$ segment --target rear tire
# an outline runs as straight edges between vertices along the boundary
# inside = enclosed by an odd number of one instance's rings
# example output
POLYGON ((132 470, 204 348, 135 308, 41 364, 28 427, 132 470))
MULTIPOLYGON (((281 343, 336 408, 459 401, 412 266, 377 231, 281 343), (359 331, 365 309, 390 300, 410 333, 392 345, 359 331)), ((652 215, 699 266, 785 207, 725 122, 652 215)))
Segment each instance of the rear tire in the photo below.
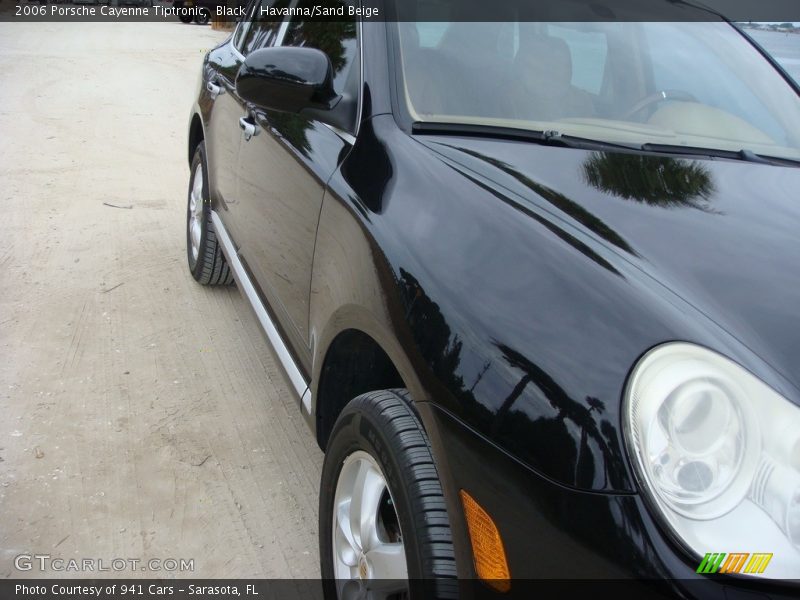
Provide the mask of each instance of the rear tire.
POLYGON ((187 207, 187 251, 188 265, 194 279, 202 285, 230 285, 233 281, 232 272, 227 264, 216 236, 211 216, 208 186, 208 172, 204 142, 201 142, 196 149, 191 166, 187 207))
POLYGON ((189 12, 185 10, 181 10, 178 14, 178 18, 181 22, 185 24, 189 24, 193 21, 193 17, 189 12))
POLYGON ((321 479, 319 519, 320 558, 325 598, 362 597, 441 598, 457 598, 456 567, 446 506, 427 437, 412 406, 407 390, 385 390, 364 394, 354 399, 344 408, 333 429, 326 451, 321 479))

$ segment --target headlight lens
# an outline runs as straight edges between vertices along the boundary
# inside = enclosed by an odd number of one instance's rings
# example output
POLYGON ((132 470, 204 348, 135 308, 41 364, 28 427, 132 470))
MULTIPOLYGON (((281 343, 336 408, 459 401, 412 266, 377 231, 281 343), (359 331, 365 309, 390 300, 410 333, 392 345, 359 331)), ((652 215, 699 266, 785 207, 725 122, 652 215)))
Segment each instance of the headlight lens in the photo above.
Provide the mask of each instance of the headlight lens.
POLYGON ((800 410, 735 363, 707 349, 684 343, 670 343, 650 351, 635 367, 626 394, 626 436, 639 478, 672 529, 700 556, 708 552, 739 552, 750 546, 753 552, 772 552, 774 557, 763 577, 800 577, 800 410))

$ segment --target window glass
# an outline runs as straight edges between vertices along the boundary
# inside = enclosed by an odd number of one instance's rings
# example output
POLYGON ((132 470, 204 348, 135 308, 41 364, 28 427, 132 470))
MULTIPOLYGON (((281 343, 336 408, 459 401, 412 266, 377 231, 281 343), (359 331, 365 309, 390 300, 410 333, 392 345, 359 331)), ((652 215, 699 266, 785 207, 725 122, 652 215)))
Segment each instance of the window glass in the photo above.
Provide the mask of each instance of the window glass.
POLYGON ((409 25, 416 28, 416 34, 419 40, 419 44, 421 48, 436 48, 443 37, 450 23, 444 22, 421 22, 409 25))
POLYGON ((785 144, 790 143, 780 124, 750 87, 748 80, 736 75, 737 66, 719 59, 714 53, 708 51, 706 40, 674 27, 666 27, 657 23, 643 25, 654 77, 655 88, 662 90, 689 90, 699 102, 734 115, 754 125, 778 142, 785 144))
POLYGON ((549 23, 547 27, 547 34, 565 41, 571 54, 572 70, 571 84, 575 87, 596 95, 600 93, 604 77, 608 48, 607 35, 602 32, 582 31, 578 29, 549 23))
POLYGON ((241 52, 243 44, 250 22, 250 17, 256 5, 259 4, 258 0, 249 0, 244 3, 245 7, 245 17, 237 20, 238 22, 232 38, 232 42, 235 48, 241 52))
POLYGON ((282 45, 287 46, 297 46, 315 48, 324 52, 330 57, 334 74, 334 89, 340 93, 345 89, 347 80, 357 60, 358 50, 355 17, 347 17, 349 3, 338 0, 329 0, 325 2, 318 0, 301 0, 298 4, 299 9, 311 9, 316 5, 320 5, 326 8, 337 8, 344 7, 343 11, 344 15, 341 21, 327 22, 318 18, 305 20, 301 17, 294 17, 290 23, 282 45))
POLYGON ((240 51, 244 56, 255 50, 274 44, 282 21, 280 17, 275 17, 267 15, 262 16, 261 9, 270 7, 281 8, 289 7, 289 0, 262 0, 256 3, 254 12, 251 16, 251 20, 243 41, 240 51))
POLYGON ((241 52, 245 35, 249 25, 248 21, 245 20, 238 23, 235 31, 233 35, 233 44, 235 48, 241 52))
MULTIPOLYGON (((734 151, 745 149, 764 155, 800 159, 800 98, 781 76, 737 30, 726 22, 537 22, 524 20, 486 23, 463 21, 416 23, 408 20, 396 23, 399 40, 402 97, 413 120, 488 125, 544 131, 636 145, 652 143, 734 151)), ((417 0, 420 7, 445 5, 443 0, 417 0)), ((457 0, 448 0, 455 6, 462 6, 457 0)), ((406 0, 403 9, 415 2, 406 0)))

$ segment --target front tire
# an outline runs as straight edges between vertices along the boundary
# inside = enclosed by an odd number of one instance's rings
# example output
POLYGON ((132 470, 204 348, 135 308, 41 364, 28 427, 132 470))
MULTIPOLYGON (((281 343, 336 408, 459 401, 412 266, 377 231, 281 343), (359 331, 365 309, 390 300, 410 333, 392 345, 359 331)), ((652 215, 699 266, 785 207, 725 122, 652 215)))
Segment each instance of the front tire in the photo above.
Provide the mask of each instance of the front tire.
POLYGON ((320 558, 325 598, 448 598, 457 596, 456 568, 446 506, 427 437, 415 413, 407 390, 385 390, 364 394, 354 399, 344 408, 333 429, 326 451, 321 480, 319 519, 320 558))
POLYGON ((200 142, 196 150, 191 165, 191 173, 189 185, 187 213, 187 251, 188 265, 194 279, 202 285, 230 285, 233 281, 232 274, 227 264, 216 236, 211 216, 208 186, 208 172, 204 142, 200 142))

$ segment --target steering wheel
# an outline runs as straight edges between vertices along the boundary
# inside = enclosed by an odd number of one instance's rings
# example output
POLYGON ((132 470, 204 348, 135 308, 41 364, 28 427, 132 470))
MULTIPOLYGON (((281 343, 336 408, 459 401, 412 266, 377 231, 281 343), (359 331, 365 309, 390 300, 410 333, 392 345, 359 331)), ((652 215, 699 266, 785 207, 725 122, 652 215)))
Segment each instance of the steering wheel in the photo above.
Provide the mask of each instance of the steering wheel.
POLYGON ((652 94, 648 95, 635 103, 622 117, 623 120, 630 120, 634 115, 651 106, 666 101, 675 101, 698 102, 698 98, 687 92, 679 90, 662 90, 652 94))

